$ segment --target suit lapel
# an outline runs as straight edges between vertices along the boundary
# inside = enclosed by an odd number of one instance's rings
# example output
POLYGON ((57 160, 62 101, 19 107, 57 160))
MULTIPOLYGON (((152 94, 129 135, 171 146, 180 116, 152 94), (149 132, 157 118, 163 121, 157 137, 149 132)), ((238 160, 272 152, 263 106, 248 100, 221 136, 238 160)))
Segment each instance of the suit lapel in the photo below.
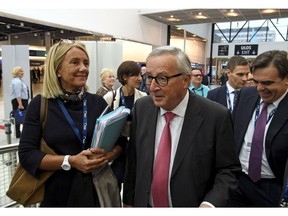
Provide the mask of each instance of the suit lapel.
POLYGON ((288 104, 288 94, 286 94, 286 95, 282 100, 278 106, 274 116, 271 122, 267 132, 266 137, 265 143, 267 159, 270 155, 270 150, 272 142, 272 141, 276 135, 283 126, 288 120, 287 110, 288 104))
POLYGON ((227 90, 227 86, 225 85, 219 88, 222 88, 220 92, 219 99, 219 103, 225 106, 226 107, 228 107, 227 102, 226 94, 227 90))
POLYGON ((173 176, 176 171, 181 163, 181 162, 185 156, 188 149, 189 148, 191 147, 192 141, 197 133, 199 128, 203 121, 203 118, 197 115, 200 111, 200 109, 196 102, 195 95, 193 96, 191 92, 189 95, 189 99, 184 118, 184 120, 180 136, 176 153, 172 170, 171 176, 173 176), (194 104, 192 110, 192 104, 194 104), (193 124, 190 123, 193 122, 193 124))
POLYGON ((155 140, 156 134, 157 120, 159 109, 158 107, 154 106, 154 103, 152 99, 148 102, 152 105, 149 104, 149 108, 148 106, 146 110, 143 111, 149 113, 149 119, 146 120, 145 127, 147 127, 147 142, 145 142, 145 145, 147 145, 147 152, 148 154, 146 155, 147 159, 147 166, 149 167, 151 166, 153 171, 154 158, 155 152, 155 140))
POLYGON ((249 124, 254 112, 256 105, 257 107, 257 102, 259 99, 260 98, 258 93, 255 91, 254 95, 250 90, 248 93, 248 97, 246 94, 242 96, 243 95, 240 95, 239 100, 239 106, 241 103, 241 106, 237 107, 237 113, 238 113, 238 109, 240 114, 236 114, 238 115, 237 127, 241 129, 240 131, 239 129, 239 138, 236 140, 238 152, 239 154, 240 149, 241 149, 246 132, 249 124))

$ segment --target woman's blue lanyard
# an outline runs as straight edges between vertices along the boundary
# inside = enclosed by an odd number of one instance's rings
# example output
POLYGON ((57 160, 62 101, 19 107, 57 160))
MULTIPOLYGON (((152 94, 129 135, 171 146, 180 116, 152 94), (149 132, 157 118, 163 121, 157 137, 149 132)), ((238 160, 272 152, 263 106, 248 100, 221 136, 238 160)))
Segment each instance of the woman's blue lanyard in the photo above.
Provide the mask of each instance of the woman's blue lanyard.
POLYGON ((232 111, 232 107, 230 97, 228 88, 226 86, 226 97, 228 101, 228 108, 230 111, 231 113, 232 111))
MULTIPOLYGON (((260 113, 260 105, 261 103, 259 98, 257 105, 255 114, 254 127, 256 126, 256 123, 259 117, 260 113)), ((277 109, 278 108, 274 108, 270 113, 266 122, 266 124, 271 120, 275 113, 277 109)))
POLYGON ((82 139, 81 137, 79 129, 76 126, 74 122, 68 112, 64 105, 62 100, 58 98, 57 101, 60 107, 66 118, 70 124, 76 135, 78 139, 82 144, 82 148, 84 151, 85 147, 87 131, 87 99, 84 98, 83 101, 83 124, 82 139))
POLYGON ((122 106, 125 106, 126 107, 124 94, 122 90, 122 86, 120 89, 120 94, 121 102, 122 106))
MULTIPOLYGON (((122 88, 121 86, 120 91, 121 105, 124 106, 125 106, 125 107, 130 109, 131 108, 127 107, 126 106, 124 92, 123 94, 122 88)), ((133 109, 134 103, 133 104, 131 110, 133 109)))

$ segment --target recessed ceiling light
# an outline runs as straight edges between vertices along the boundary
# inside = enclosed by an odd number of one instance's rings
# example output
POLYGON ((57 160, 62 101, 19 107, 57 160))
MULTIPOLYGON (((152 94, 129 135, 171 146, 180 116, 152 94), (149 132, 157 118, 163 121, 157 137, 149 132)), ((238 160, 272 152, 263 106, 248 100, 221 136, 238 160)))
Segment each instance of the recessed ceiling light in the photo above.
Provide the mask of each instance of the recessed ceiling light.
POLYGON ((265 9, 261 11, 263 12, 261 13, 274 13, 278 11, 275 9, 265 9))
POLYGON ((181 20, 179 19, 173 18, 169 18, 166 20, 171 21, 176 21, 177 22, 181 20))
POLYGON ((231 16, 235 17, 239 15, 235 12, 234 13, 234 9, 231 9, 230 12, 227 13, 227 16, 231 16))
POLYGON ((202 15, 202 12, 199 12, 198 15, 195 16, 196 19, 207 19, 207 16, 202 15))
POLYGON ((175 16, 172 15, 168 18, 167 19, 168 21, 172 21, 172 22, 176 21, 177 22, 181 20, 173 17, 175 16))

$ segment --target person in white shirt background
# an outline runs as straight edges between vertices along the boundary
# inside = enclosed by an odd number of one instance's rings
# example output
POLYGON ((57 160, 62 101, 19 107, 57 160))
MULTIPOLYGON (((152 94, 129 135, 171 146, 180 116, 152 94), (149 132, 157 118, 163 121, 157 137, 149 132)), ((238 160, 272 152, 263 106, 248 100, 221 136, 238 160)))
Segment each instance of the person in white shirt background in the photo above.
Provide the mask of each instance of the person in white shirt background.
MULTIPOLYGON (((17 66, 13 69, 12 73, 13 79, 12 79, 10 84, 11 96, 12 110, 26 110, 28 105, 29 94, 29 90, 28 86, 22 79, 22 78, 24 75, 24 71, 22 67, 18 66, 17 66)), ((21 134, 20 127, 21 124, 16 124, 15 131, 16 129, 16 138, 20 138, 21 134)))

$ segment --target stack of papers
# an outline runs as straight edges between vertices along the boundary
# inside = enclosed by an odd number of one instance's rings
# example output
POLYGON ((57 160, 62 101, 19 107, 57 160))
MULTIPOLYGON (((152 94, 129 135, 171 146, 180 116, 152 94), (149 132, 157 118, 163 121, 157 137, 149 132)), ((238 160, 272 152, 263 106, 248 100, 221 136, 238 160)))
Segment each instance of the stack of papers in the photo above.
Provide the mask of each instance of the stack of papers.
POLYGON ((91 145, 91 148, 102 148, 107 152, 111 151, 116 142, 120 136, 128 116, 130 113, 130 109, 123 107, 125 106, 121 106, 119 107, 113 111, 103 115, 98 118, 95 125, 94 132, 91 145))

